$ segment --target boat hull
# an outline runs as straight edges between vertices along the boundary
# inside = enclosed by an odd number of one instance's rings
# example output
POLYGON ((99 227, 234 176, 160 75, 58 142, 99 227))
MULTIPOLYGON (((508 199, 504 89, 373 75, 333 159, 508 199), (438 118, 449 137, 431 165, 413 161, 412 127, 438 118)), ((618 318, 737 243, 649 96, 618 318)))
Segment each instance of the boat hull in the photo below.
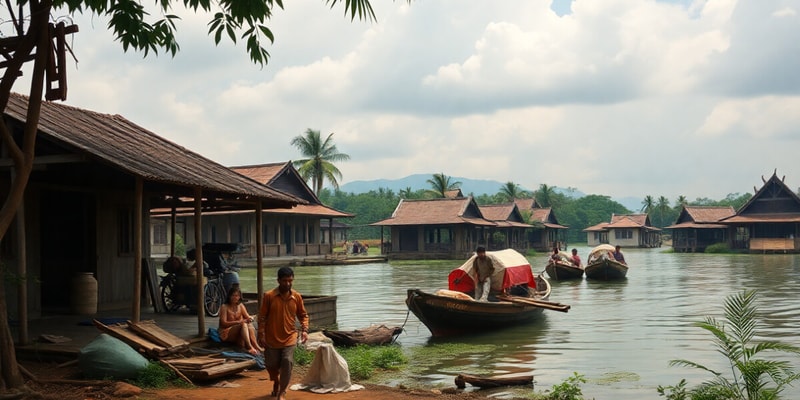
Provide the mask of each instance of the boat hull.
POLYGON ((620 280, 625 279, 628 270, 628 266, 615 260, 607 259, 601 259, 589 264, 588 263, 585 269, 586 279, 602 280, 620 280))
POLYGON ((409 289, 406 301, 409 310, 430 330, 433 337, 443 337, 463 335, 494 330, 529 323, 538 319, 542 316, 544 308, 531 305, 507 302, 480 302, 472 300, 464 300, 427 293, 417 289, 409 289))
POLYGON ((554 263, 548 263, 545 268, 546 274, 547 272, 549 278, 556 280, 563 280, 582 279, 584 272, 583 268, 577 267, 571 264, 567 264, 559 262, 554 263))

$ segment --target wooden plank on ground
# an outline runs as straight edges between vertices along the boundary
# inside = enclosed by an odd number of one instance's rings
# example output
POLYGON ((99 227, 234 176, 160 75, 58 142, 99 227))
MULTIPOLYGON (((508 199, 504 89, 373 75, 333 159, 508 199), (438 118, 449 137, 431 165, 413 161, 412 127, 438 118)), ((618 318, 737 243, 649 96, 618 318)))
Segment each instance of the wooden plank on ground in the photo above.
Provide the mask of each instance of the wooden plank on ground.
POLYGON ((189 344, 187 341, 167 331, 160 327, 152 320, 146 320, 135 323, 128 321, 129 328, 137 334, 149 340, 150 341, 166 348, 173 353, 188 348, 189 344))
POLYGON ((174 366, 181 369, 190 369, 194 370, 203 369, 211 367, 225 363, 226 360, 223 358, 213 358, 206 356, 202 356, 198 357, 193 357, 189 358, 165 360, 165 361, 174 366))
POLYGON ((256 365, 256 360, 247 360, 235 361, 229 360, 229 361, 219 365, 199 370, 178 369, 191 379, 200 380, 208 380, 215 379, 235 374, 243 371, 256 365))
POLYGON ((161 357, 168 354, 165 348, 154 343, 149 340, 138 335, 134 332, 128 329, 128 324, 118 324, 106 325, 96 319, 92 321, 96 327, 103 332, 123 341, 138 351, 143 351, 149 356, 154 358, 161 357))

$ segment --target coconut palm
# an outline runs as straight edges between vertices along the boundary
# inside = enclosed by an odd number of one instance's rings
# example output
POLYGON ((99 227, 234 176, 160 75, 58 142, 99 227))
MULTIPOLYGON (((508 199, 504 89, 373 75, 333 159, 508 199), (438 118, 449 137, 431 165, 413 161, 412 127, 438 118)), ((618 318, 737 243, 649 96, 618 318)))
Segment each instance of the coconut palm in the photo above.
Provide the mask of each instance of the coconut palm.
POLYGON ((688 205, 688 199, 683 195, 679 195, 676 200, 676 207, 682 207, 686 205, 688 205))
POLYGON ((542 207, 552 207, 556 188, 555 186, 549 186, 543 183, 544 184, 540 184, 539 188, 536 193, 535 197, 538 204, 542 207))
POLYGON ((522 198, 527 195, 527 192, 522 189, 519 185, 511 181, 509 181, 501 187, 498 193, 498 197, 500 197, 508 201, 513 201, 518 198, 522 198))
POLYGON ((658 209, 660 218, 660 224, 665 227, 664 218, 664 212, 670 209, 669 199, 664 196, 660 196, 657 201, 656 209, 657 208, 658 209))
POLYGON ((460 189, 461 181, 451 181, 451 177, 447 176, 441 172, 437 174, 433 174, 432 178, 427 180, 427 183, 431 185, 431 189, 427 191, 432 194, 436 197, 445 198, 448 191, 460 189))
POLYGON ((640 211, 649 214, 655 207, 655 202, 654 198, 650 195, 647 195, 643 201, 642 202, 642 207, 640 211))
POLYGON ((334 164, 335 162, 346 161, 350 159, 350 156, 344 153, 340 153, 333 141, 333 133, 329 134, 324 141, 321 138, 320 132, 310 129, 306 130, 304 135, 294 137, 291 142, 292 145, 299 149, 301 153, 307 159, 296 160, 293 163, 302 177, 305 181, 311 180, 311 186, 318 195, 322 189, 324 181, 327 180, 337 191, 339 187, 338 179, 342 179, 342 174, 334 164))
MULTIPOLYGON (((738 400, 777 399, 782 390, 800 377, 794 370, 791 363, 785 360, 780 360, 773 356, 766 358, 755 358, 763 352, 776 352, 800 354, 800 347, 776 341, 764 340, 754 344, 752 342, 755 337, 764 338, 769 336, 756 334, 757 323, 755 301, 757 292, 750 290, 729 296, 725 303, 725 321, 721 322, 711 317, 695 324, 713 335, 717 351, 727 357, 732 376, 726 377, 724 371, 718 371, 698 363, 682 359, 671 360, 669 364, 705 370, 713 374, 713 378, 690 390, 691 398, 738 400)), ((670 387, 658 387, 658 392, 662 393, 670 389, 674 392, 684 392, 685 380, 676 386, 670 387)), ((667 398, 686 397, 673 395, 667 398)))

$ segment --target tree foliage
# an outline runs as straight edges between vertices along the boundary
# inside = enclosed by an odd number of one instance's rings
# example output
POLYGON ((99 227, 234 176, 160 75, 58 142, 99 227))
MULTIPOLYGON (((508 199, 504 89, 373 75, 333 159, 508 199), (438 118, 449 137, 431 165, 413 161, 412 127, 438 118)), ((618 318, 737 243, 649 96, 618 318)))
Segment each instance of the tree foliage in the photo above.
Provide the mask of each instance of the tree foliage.
POLYGON ((429 191, 434 197, 445 198, 448 191, 460 189, 461 181, 453 181, 451 177, 448 176, 443 173, 437 173, 433 174, 432 178, 427 180, 427 182, 431 187, 429 191))
MULTIPOLYGON (((688 394, 693 399, 748 400, 777 399, 784 388, 800 378, 790 362, 773 357, 759 358, 764 352, 800 354, 800 348, 778 341, 764 340, 754 343, 758 336, 756 330, 758 324, 755 291, 747 290, 728 297, 725 302, 725 318, 722 322, 712 317, 706 317, 704 321, 694 324, 712 335, 714 344, 718 352, 726 357, 728 364, 725 369, 719 371, 710 366, 684 359, 675 359, 670 361, 670 366, 681 366, 703 370, 714 375, 711 379, 690 390, 688 394)), ((663 395, 669 392, 668 399, 686 398, 685 380, 673 387, 659 387, 658 391, 663 395)))
MULTIPOLYGON (((145 56, 162 50, 173 55, 179 50, 175 22, 180 17, 169 13, 173 6, 181 4, 193 12, 212 12, 213 16, 209 24, 209 33, 218 44, 224 35, 236 44, 238 39, 243 40, 251 60, 257 64, 265 65, 270 57, 264 45, 273 41, 274 36, 267 24, 276 9, 283 9, 283 0, 217 0, 185 0, 181 1, 161 0, 155 2, 158 12, 155 18, 138 1, 114 0, 10 0, 5 3, 6 11, 0 28, 8 46, 4 51, 5 62, 0 89, 0 109, 5 110, 16 80, 21 77, 24 64, 33 60, 32 72, 24 76, 30 79, 29 99, 21 141, 15 140, 5 120, 0 117, 0 133, 8 156, 13 162, 14 174, 0 213, 0 242, 3 239, 21 203, 33 166, 36 138, 45 83, 45 71, 63 70, 64 65, 55 66, 56 47, 53 41, 50 17, 53 9, 62 9, 71 14, 82 13, 109 17, 108 27, 125 50, 142 51, 145 56)), ((0 390, 20 388, 23 384, 15 356, 15 350, 8 323, 3 279, 0 273, 0 366, 0 390)), ((349 0, 344 2, 344 8, 351 18, 376 20, 369 0, 349 0)), ((66 95, 65 86, 60 86, 61 91, 48 97, 63 99, 66 95)), ((325 5, 334 6, 341 0, 325 0, 325 5)))
POLYGON ((328 181, 336 189, 340 188, 338 181, 343 178, 341 173, 334 163, 349 160, 349 155, 339 152, 333 141, 333 133, 329 134, 323 142, 320 132, 310 129, 306 130, 304 135, 294 137, 290 143, 298 149, 299 149, 302 155, 307 158, 294 161, 294 165, 303 179, 307 181, 311 179, 311 186, 318 195, 322 189, 324 181, 328 181))

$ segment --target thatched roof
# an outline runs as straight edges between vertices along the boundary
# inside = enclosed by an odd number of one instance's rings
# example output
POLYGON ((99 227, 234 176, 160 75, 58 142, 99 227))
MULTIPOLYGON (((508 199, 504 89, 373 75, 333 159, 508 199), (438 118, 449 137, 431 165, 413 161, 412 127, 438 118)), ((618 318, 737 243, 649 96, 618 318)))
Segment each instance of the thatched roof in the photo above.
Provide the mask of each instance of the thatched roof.
POLYGON ((391 217, 371 224, 376 226, 423 225, 457 225, 466 224, 484 226, 495 226, 496 224, 485 219, 473 198, 469 196, 464 198, 444 198, 424 200, 417 200, 401 199, 391 217))
MULTIPOLYGON (((72 154, 82 156, 87 161, 94 161, 143 179, 146 185, 156 183, 161 190, 166 189, 176 191, 176 195, 192 196, 195 188, 201 188, 204 197, 219 197, 244 203, 261 199, 265 208, 288 207, 304 201, 262 185, 188 149, 161 137, 119 115, 104 114, 48 101, 42 101, 37 140, 46 140, 56 145, 49 148, 50 152, 61 151, 60 155, 72 154)), ((26 119, 28 97, 12 92, 4 114, 22 124, 26 119)), ((46 159, 42 153, 37 152, 37 158, 46 159)))

